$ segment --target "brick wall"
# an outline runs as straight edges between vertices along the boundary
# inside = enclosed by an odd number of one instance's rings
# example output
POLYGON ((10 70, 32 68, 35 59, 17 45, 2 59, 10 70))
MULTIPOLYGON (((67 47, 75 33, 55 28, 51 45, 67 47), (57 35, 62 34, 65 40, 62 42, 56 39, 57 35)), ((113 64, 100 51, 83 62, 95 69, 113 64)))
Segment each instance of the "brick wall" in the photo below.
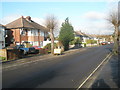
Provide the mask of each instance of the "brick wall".
POLYGON ((28 36, 26 35, 21 35, 21 41, 28 41, 28 36))
POLYGON ((7 50, 5 49, 0 49, 0 57, 6 57, 7 59, 7 50))
POLYGON ((20 42, 20 29, 11 29, 12 32, 13 30, 13 35, 15 42, 20 42))
POLYGON ((44 37, 42 36, 28 36, 28 41, 44 41, 44 37))
POLYGON ((14 38, 15 42, 14 40, 14 43, 20 43, 20 39, 22 44, 22 41, 35 42, 42 41, 40 42, 44 41, 44 36, 28 36, 28 33, 24 34, 26 35, 21 35, 20 37, 20 29, 11 29, 11 30, 13 33, 12 34, 14 38))

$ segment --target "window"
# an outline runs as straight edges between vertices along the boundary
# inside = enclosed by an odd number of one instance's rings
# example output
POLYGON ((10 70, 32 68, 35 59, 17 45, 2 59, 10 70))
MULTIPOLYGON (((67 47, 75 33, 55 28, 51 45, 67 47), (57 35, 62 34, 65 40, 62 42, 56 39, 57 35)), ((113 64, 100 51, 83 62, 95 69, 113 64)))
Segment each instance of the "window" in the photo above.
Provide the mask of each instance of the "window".
POLYGON ((45 32, 44 36, 45 35, 46 38, 48 35, 49 34, 45 32))
POLYGON ((31 31, 31 35, 34 36, 38 36, 38 30, 32 29, 31 31))
POLYGON ((32 28, 31 32, 31 36, 34 36, 35 34, 34 30, 32 28))
POLYGON ((27 31, 26 29, 21 29, 23 30, 20 30, 21 35, 26 35, 27 31))
POLYGON ((25 35, 26 33, 26 31, 24 29, 22 32, 22 35, 25 35))
POLYGON ((42 30, 40 33, 40 36, 44 36, 44 32, 42 30))
POLYGON ((35 30, 35 36, 38 36, 38 30, 35 30))
POLYGON ((28 36, 31 36, 32 30, 29 30, 28 32, 28 36))

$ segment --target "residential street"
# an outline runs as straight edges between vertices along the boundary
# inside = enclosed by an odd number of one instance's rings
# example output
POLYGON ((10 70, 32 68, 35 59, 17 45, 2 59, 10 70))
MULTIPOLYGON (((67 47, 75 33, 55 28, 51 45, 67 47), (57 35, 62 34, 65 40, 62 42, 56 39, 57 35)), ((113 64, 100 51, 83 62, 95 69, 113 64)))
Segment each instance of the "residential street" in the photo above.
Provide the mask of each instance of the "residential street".
POLYGON ((58 56, 55 57, 57 58, 50 58, 50 60, 47 56, 47 59, 31 63, 24 64, 20 66, 17 66, 17 64, 14 68, 10 68, 4 69, 4 66, 12 64, 8 62, 7 64, 5 63, 3 64, 2 77, 2 81, 3 88, 78 88, 79 86, 87 77, 102 61, 110 52, 112 48, 112 45, 105 45, 98 47, 94 47, 88 48, 84 51, 74 52, 74 54, 58 56))

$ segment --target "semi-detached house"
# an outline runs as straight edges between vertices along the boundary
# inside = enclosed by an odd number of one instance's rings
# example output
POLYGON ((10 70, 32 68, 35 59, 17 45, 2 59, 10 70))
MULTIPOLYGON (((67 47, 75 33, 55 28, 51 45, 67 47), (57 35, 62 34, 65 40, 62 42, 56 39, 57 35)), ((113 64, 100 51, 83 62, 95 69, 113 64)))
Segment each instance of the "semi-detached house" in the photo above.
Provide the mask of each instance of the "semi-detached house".
POLYGON ((82 43, 86 43, 86 40, 89 40, 91 38, 89 36, 84 33, 83 33, 80 31, 76 31, 74 32, 75 36, 76 37, 80 37, 80 38, 82 42, 82 43))
POLYGON ((12 32, 13 38, 10 39, 14 41, 12 42, 17 45, 21 44, 25 42, 32 44, 34 46, 42 46, 43 42, 44 41, 45 41, 48 35, 49 30, 43 26, 33 21, 30 16, 27 16, 25 19, 23 16, 18 19, 6 25, 7 30, 10 30, 12 32))

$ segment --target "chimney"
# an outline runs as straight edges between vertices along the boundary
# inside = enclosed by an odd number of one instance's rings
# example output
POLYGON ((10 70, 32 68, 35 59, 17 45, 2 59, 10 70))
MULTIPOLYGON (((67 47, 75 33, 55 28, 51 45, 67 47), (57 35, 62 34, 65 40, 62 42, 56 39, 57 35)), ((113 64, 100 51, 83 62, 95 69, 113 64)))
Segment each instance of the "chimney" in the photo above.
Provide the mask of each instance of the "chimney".
POLYGON ((27 15, 26 20, 31 21, 31 17, 29 15, 28 17, 27 15))
POLYGON ((24 18, 22 15, 21 18, 24 18))

